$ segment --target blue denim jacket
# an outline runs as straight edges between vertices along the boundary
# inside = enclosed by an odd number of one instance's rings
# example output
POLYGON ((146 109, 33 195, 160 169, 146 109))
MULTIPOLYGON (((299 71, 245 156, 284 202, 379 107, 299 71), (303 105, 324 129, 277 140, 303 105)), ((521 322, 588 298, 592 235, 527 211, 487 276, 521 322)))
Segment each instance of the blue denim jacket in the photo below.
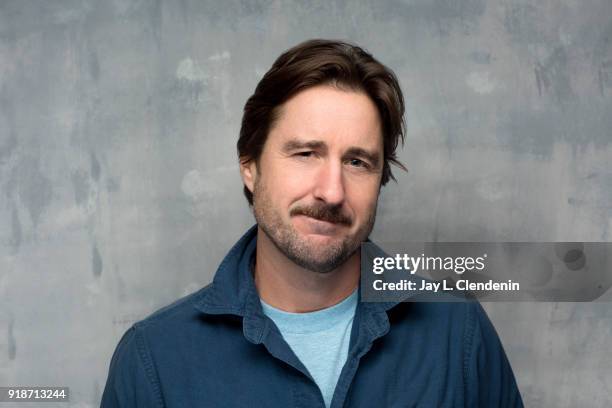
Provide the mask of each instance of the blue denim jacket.
MULTIPOLYGON (((176 408, 199 407, 271 407, 324 408, 324 402, 320 391, 305 367, 291 350, 272 321, 263 314, 251 272, 251 263, 255 253, 257 229, 255 225, 232 248, 220 265, 212 283, 197 292, 175 302, 132 326, 122 337, 113 355, 100 407, 161 407, 176 408)), ((358 304, 352 331, 348 356, 334 392, 331 408, 356 407, 523 407, 512 371, 496 333, 478 302, 434 303, 405 302, 401 303, 363 303, 358 304)))

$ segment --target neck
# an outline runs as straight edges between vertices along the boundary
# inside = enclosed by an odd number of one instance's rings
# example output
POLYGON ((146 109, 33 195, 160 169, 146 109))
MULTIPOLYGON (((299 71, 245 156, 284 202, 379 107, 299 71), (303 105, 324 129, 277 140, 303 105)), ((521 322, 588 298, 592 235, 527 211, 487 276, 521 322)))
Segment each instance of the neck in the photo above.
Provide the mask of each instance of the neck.
POLYGON ((254 276, 255 285, 261 299, 268 304, 274 307, 288 312, 301 313, 319 310, 335 305, 351 294, 358 287, 360 275, 360 251, 356 251, 349 259, 336 269, 326 273, 319 273, 300 267, 289 259, 280 251, 263 231, 259 227, 257 239, 256 260, 254 276))

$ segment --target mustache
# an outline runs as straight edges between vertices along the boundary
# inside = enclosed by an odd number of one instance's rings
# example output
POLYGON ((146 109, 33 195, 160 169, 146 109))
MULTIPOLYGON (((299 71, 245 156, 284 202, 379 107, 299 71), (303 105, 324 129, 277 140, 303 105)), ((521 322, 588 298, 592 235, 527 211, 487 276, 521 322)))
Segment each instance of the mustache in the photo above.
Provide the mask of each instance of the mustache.
POLYGON ((346 214, 342 211, 342 206, 332 206, 321 203, 310 206, 300 206, 296 207, 290 211, 290 216, 303 215, 316 219, 333 223, 346 225, 349 226, 352 224, 352 220, 350 216, 346 214))

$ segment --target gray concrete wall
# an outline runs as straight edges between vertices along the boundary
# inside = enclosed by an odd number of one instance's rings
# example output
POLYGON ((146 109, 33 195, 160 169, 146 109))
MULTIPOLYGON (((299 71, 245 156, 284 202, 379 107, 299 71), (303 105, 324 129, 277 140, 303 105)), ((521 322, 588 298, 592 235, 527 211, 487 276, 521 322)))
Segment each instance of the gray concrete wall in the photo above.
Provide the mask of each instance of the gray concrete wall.
MULTIPOLYGON (((0 11, 0 385, 54 384, 71 386, 73 407, 98 406, 110 356, 121 334, 137 319, 209 282, 221 257, 253 220, 241 192, 235 150, 242 105, 279 52, 309 37, 346 38, 362 45, 397 72, 407 98, 408 138, 400 157, 411 171, 397 174, 398 182, 383 189, 374 238, 424 240, 610 241, 612 221, 612 3, 608 0, 548 0, 242 1, 161 0, 63 1, 1 0, 0 11)), ((486 304, 507 351, 528 407, 612 407, 612 304, 546 304, 486 304)))

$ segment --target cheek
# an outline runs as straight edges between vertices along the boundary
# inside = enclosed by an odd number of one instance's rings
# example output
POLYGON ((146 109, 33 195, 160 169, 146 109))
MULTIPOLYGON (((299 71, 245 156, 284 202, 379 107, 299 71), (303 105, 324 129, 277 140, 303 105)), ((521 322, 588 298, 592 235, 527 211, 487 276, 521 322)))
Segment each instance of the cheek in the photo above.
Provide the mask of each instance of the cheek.
POLYGON ((371 212, 376 209, 379 190, 377 184, 363 182, 352 186, 350 193, 352 206, 357 213, 362 217, 367 217, 367 213, 371 212))
POLYGON ((293 174, 288 171, 282 171, 276 176, 266 181, 269 194, 272 200, 272 205, 277 206, 286 206, 302 197, 308 189, 307 180, 302 176, 293 174))
POLYGON ((279 168, 276 172, 276 176, 272 182, 276 184, 279 187, 291 194, 299 194, 307 190, 312 187, 312 183, 316 178, 316 171, 311 167, 293 163, 279 168))

